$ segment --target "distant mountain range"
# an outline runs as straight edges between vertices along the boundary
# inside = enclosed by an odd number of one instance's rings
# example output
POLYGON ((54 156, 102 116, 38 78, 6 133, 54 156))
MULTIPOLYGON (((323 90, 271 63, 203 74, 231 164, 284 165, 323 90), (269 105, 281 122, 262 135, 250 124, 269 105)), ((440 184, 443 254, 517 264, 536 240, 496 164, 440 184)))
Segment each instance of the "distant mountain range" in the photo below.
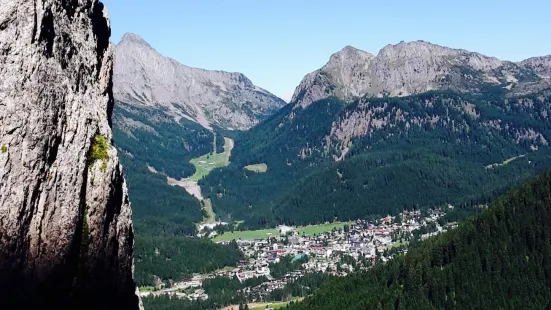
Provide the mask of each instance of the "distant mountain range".
POLYGON ((307 75, 296 90, 292 102, 267 120, 238 136, 229 167, 214 172, 201 182, 203 195, 211 198, 216 213, 229 219, 245 219, 244 228, 278 224, 305 224, 395 213, 405 207, 433 207, 440 204, 483 204, 525 178, 551 167, 551 121, 551 56, 537 57, 517 63, 503 61, 476 53, 444 47, 421 41, 385 46, 377 56, 349 47, 333 55, 323 68, 307 75), (256 173, 243 169, 248 165, 261 163, 268 167, 267 173, 256 173))
POLYGON ((531 58, 517 63, 501 60, 465 50, 448 48, 422 41, 402 42, 395 45, 387 45, 376 55, 348 46, 333 55, 325 66, 307 75, 296 89, 292 101, 303 108, 318 100, 333 96, 348 101, 364 96, 377 97, 402 97, 434 90, 452 90, 460 92, 481 93, 487 85, 502 87, 517 93, 527 93, 550 86, 551 68, 551 56, 531 58))
POLYGON ((267 91, 254 85, 247 77, 240 73, 233 73, 192 68, 179 63, 173 59, 164 56, 159 53, 140 37, 134 34, 125 34, 115 50, 114 65, 114 96, 119 103, 131 106, 159 110, 178 121, 183 118, 193 121, 210 130, 213 126, 233 130, 246 130, 273 113, 283 106, 285 102, 267 91))

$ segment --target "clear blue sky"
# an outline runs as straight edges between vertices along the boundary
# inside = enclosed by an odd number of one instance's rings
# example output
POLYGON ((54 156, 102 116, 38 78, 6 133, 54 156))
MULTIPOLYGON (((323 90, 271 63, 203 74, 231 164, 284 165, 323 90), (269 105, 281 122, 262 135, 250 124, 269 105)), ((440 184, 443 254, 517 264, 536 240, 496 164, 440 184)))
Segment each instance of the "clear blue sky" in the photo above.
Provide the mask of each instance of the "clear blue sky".
POLYGON ((324 65, 332 54, 348 44, 375 54, 386 45, 403 41, 423 40, 442 45, 479 52, 502 59, 518 61, 528 57, 551 54, 551 0, 452 0, 448 1, 426 0, 331 0, 160 0, 156 1, 134 0, 103 0, 110 12, 113 30, 112 39, 116 44, 125 32, 132 32, 141 36, 160 52, 184 64, 195 67, 240 72, 244 73, 256 84, 281 97, 289 97, 304 75, 324 65))

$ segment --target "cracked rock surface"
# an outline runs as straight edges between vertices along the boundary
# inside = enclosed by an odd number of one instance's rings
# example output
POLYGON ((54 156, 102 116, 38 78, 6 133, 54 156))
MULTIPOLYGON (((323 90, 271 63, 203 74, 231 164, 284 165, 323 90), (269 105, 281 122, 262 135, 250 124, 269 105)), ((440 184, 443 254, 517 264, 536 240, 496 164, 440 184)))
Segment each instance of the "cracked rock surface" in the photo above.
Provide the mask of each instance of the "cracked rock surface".
POLYGON ((109 42, 110 24, 104 5, 96 0, 3 0, 0 6, 0 309, 138 309, 139 300, 135 293, 133 277, 133 235, 130 206, 125 182, 116 149, 111 146, 112 135, 110 121, 113 106, 112 83, 113 50, 109 42))

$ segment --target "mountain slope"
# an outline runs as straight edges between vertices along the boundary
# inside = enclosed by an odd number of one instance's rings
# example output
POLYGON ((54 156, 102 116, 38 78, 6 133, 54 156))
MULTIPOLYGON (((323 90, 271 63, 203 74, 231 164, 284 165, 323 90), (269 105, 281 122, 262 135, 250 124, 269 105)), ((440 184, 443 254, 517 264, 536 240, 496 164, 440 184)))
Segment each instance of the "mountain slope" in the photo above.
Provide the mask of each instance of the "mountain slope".
POLYGON ((356 219, 370 215, 384 215, 398 212, 404 207, 433 207, 440 204, 474 204, 485 203, 506 188, 551 166, 549 143, 551 128, 546 116, 550 113, 551 93, 540 93, 527 96, 505 98, 503 94, 486 94, 474 96, 449 92, 430 92, 423 94, 401 98, 365 98, 347 105, 336 99, 320 100, 303 109, 297 109, 290 105, 278 114, 237 139, 230 167, 214 172, 201 182, 203 193, 211 198, 216 214, 238 219, 246 219, 246 225, 254 227, 281 223, 292 224, 308 224, 328 221, 356 219), (268 168, 267 173, 256 173, 244 170, 245 165, 264 163, 268 168), (521 156, 503 165, 488 166, 521 156))
POLYGON ((551 307, 551 173, 544 173, 534 181, 526 183, 497 200, 482 214, 463 223, 456 229, 443 235, 424 241, 407 253, 369 271, 332 281, 302 302, 289 307, 291 309, 364 309, 368 308, 387 309, 472 309, 476 308, 491 309, 542 309, 551 307))
POLYGON ((5 0, 0 7, 0 135, 0 309, 139 309, 139 300, 135 293, 133 253, 134 239, 131 210, 125 181, 116 149, 112 146, 111 111, 113 107, 112 78, 112 64, 113 50, 109 42, 110 22, 103 4, 99 1, 5 0))
POLYGON ((133 34, 126 34, 115 49, 114 72, 114 94, 117 101, 134 106, 145 107, 161 110, 178 122, 182 117, 192 120, 207 128, 215 126, 227 129, 245 130, 251 127, 267 116, 274 112, 285 104, 282 100, 255 85, 242 74, 192 68, 181 64, 172 59, 163 56, 138 36, 133 34))
POLYGON ((521 91, 528 84, 538 84, 542 82, 547 86, 551 64, 551 57, 539 57, 515 63, 463 50, 448 48, 422 41, 414 41, 385 46, 376 56, 348 46, 332 56, 324 67, 307 75, 295 91, 292 102, 304 107, 320 99, 335 96, 346 101, 365 96, 377 97, 388 96, 407 96, 433 90, 449 89, 461 92, 479 92, 489 85, 521 91))

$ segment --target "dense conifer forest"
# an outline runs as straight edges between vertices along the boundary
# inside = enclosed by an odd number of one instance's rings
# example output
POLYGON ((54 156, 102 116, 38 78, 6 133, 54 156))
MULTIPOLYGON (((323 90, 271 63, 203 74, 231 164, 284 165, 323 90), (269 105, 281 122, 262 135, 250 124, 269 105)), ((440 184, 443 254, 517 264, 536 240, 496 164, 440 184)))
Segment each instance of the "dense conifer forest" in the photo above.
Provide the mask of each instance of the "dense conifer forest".
POLYGON ((209 240, 194 238, 161 236, 163 237, 147 236, 138 233, 136 240, 136 251, 135 262, 136 266, 135 279, 139 286, 146 286, 154 284, 153 274, 163 280, 170 279, 174 281, 179 281, 191 278, 194 273, 209 273, 227 267, 235 267, 238 261, 243 258, 243 254, 239 251, 236 243, 232 242, 227 246, 219 245, 214 243, 209 240))

